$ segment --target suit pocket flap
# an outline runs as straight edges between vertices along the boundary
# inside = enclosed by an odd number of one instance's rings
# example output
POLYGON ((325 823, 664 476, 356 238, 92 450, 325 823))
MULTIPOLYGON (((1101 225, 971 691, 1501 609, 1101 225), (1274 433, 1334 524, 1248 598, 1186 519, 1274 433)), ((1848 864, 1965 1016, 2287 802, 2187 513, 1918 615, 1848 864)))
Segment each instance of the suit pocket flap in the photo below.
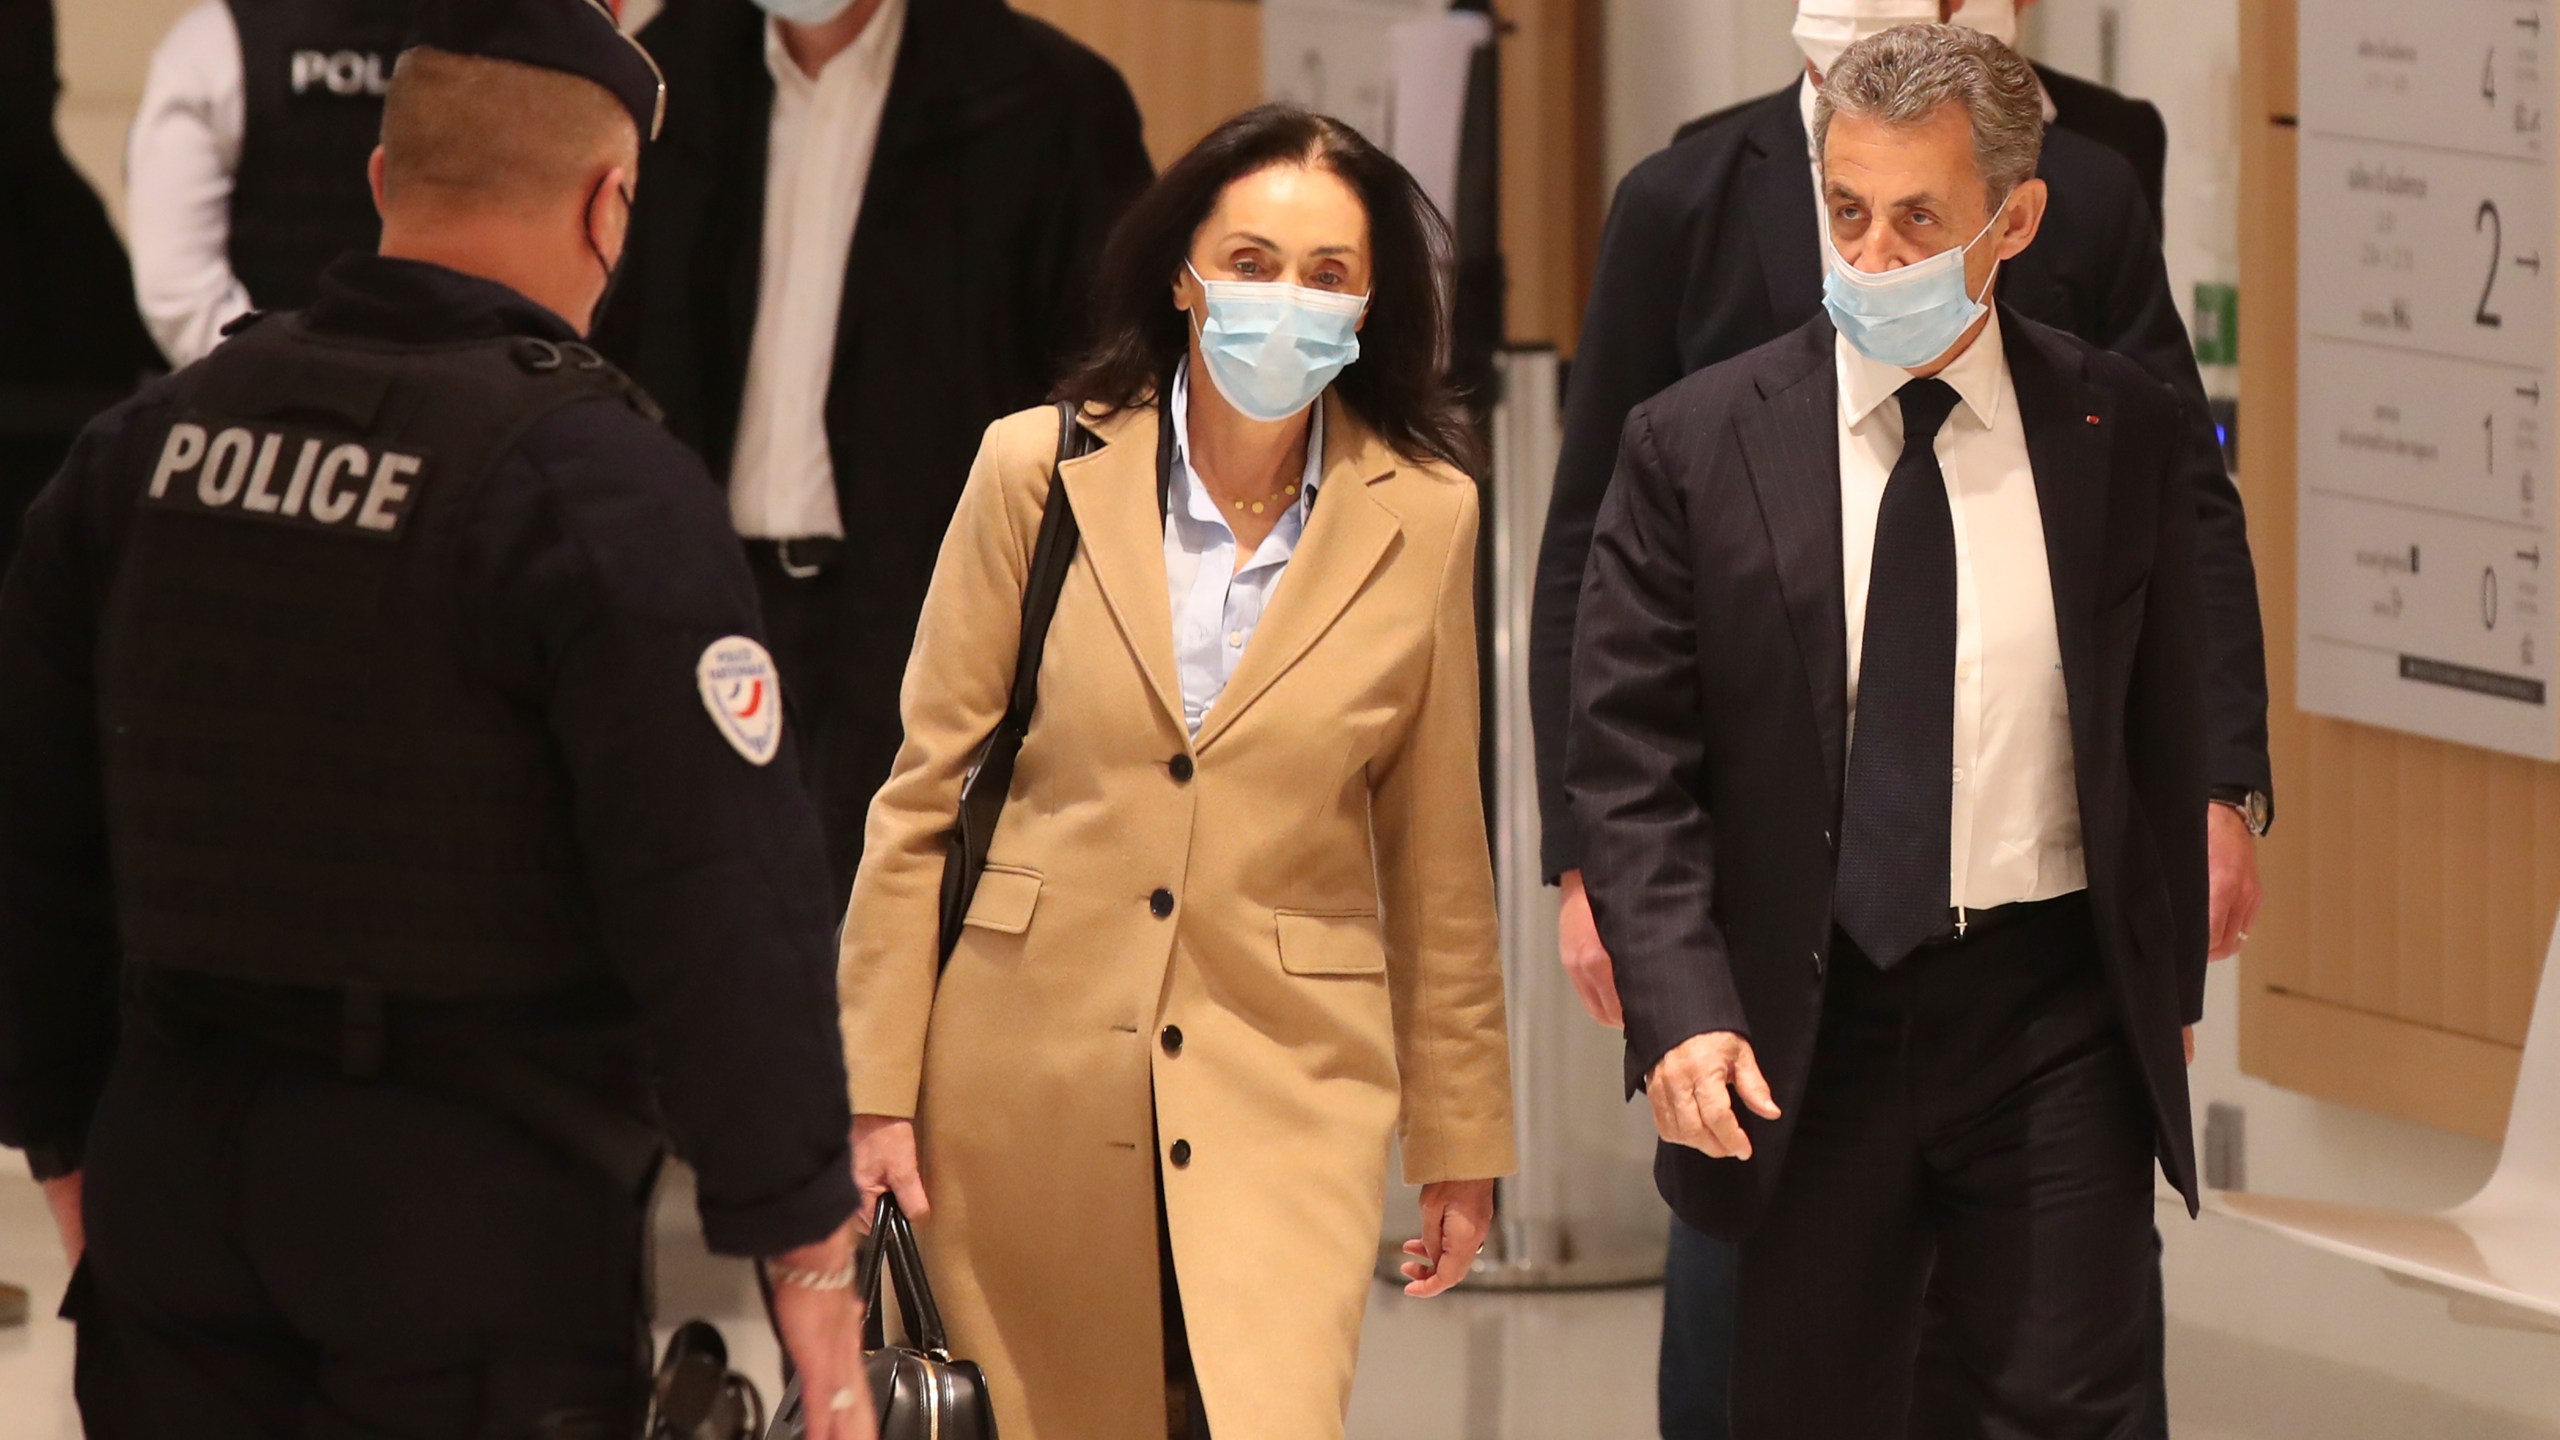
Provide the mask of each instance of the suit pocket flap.
POLYGON ((1283 970, 1296 975, 1357 975, 1382 973, 1386 967, 1379 917, 1374 913, 1308 913, 1283 911, 1276 915, 1278 946, 1283 970))
POLYGON ((963 925, 1009 934, 1022 934, 1028 929, 1043 887, 1043 877, 1036 871, 990 865, 983 873, 963 925))

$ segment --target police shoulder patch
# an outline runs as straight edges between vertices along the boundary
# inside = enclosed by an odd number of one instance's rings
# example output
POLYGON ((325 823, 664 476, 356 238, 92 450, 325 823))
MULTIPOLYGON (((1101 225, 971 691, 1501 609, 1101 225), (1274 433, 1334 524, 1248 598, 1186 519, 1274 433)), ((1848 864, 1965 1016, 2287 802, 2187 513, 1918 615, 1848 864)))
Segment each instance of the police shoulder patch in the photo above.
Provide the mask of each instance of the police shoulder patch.
POLYGON ((782 700, 777 669, 767 649, 753 638, 733 635, 716 640, 703 653, 696 669, 702 699, 719 732, 742 757, 759 767, 770 763, 778 751, 782 732, 782 700))

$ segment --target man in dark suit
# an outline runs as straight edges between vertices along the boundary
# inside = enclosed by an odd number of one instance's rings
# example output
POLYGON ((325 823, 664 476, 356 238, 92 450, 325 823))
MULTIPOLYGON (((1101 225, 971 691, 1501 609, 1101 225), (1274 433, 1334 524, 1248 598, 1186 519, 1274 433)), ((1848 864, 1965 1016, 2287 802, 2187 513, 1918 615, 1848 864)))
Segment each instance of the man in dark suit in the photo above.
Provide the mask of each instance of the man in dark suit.
MULTIPOLYGON (((1609 486, 1624 419, 1635 405, 1688 375, 1780 336, 1819 312, 1823 267, 1808 144, 1815 75, 1861 27, 1880 28, 1912 0, 1803 0, 1797 29, 1810 69, 1785 89, 1699 122, 1628 174, 1614 202, 1569 384, 1562 451, 1537 576, 1532 628, 1532 685, 1546 873, 1565 887, 1560 943, 1565 964, 1589 1011, 1612 1025, 1621 1013, 1609 955, 1594 929, 1581 875, 1581 840, 1563 790, 1574 625, 1594 520, 1609 486)), ((2132 358, 2180 391, 2197 444, 2190 457, 2207 599, 2210 756, 2215 954, 2236 950, 2258 907, 2254 833, 2272 817, 2262 631, 2241 499, 2219 461, 2189 338, 2177 313, 2141 183, 2119 153, 2056 122, 2047 129, 2040 173, 2054 197, 2041 242, 2004 269, 2002 297, 2017 312, 2132 358)), ((1721 1354, 1730 1346, 1731 1254, 1674 1220, 1666 1297, 1662 1380, 1663 1432, 1673 1440, 1714 1440, 1724 1434, 1721 1354)), ((1916 3, 1998 36, 1996 16, 1979 0, 1957 7, 1916 3)))
POLYGON ((22 514, 38 490, 53 476, 87 420, 130 393, 159 359, 136 309, 124 247, 97 196, 61 150, 53 120, 59 91, 54 12, 49 0, 0 0, 0 195, 8 198, 8 218, 0 223, 0 570, 16 548, 22 514))
POLYGON ((1656 1178, 1683 1221, 1740 1247, 1731 1405, 1735 1436, 2110 1437, 2136 1432, 2152 1406, 2152 1161, 2195 1201, 2181 1028, 2200 1013, 2207 939, 2203 591, 2197 567, 2194 431, 2177 396, 2139 366, 2027 319, 2005 303, 2047 215, 2035 80, 2013 51, 1955 26, 1910 26, 1858 43, 1838 62, 1822 101, 1837 110, 1822 165, 1833 253, 1822 318, 1637 407, 1601 514, 1576 631, 1567 780, 1590 896, 1624 998, 1629 1087, 1647 1090, 1663 1140, 1656 1178), (1925 1292, 1938 1334, 1919 1347, 1925 1292))
POLYGON ((596 332, 600 347, 638 378, 728 486, 733 520, 748 543, 781 673, 794 681, 789 719, 821 808, 840 891, 851 887, 869 800, 888 774, 900 739, 896 697, 934 561, 985 426, 1042 400, 1079 341, 1086 280, 1112 223, 1152 176, 1132 95, 1101 57, 996 0, 672 0, 639 36, 664 70, 670 95, 663 139, 649 151, 623 285, 596 332))
MULTIPOLYGON (((2167 138, 2166 125, 2158 109, 2149 102, 2124 95, 2104 85, 2075 77, 2040 63, 2033 67, 2044 92, 2046 120, 2055 127, 2095 140, 2122 155, 2133 168, 2155 217, 2162 214, 2167 138)), ((2014 48, 2018 42, 2018 19, 2038 0, 1953 0, 1942 17, 1981 31, 2014 48)))

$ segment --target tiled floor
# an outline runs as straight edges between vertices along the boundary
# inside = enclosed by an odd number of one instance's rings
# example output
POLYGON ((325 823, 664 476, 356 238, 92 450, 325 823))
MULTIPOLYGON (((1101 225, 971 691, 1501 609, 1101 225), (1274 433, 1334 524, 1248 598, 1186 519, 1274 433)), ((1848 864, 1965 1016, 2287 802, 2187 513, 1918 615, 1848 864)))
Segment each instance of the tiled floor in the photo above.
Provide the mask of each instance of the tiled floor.
MULTIPOLYGON (((1464 1294, 1416 1303, 1383 1286, 1373 1302, 1350 1426, 1351 1440, 1642 1440, 1651 1435, 1651 1380, 1660 1295, 1651 1289, 1577 1295, 1500 1297, 1464 1294)), ((2172 1323, 2169 1349, 2179 1440, 2429 1440, 2560 1440, 2560 1432, 2467 1408, 2453 1397, 2172 1323)), ((0 1331, 0 1440, 79 1440, 69 1396, 70 1328, 42 1315, 66 1277, 38 1191, 20 1176, 0 1174, 0 1276, 35 1290, 40 1314, 28 1327, 0 1331)), ((757 1322, 750 1280, 742 1266, 709 1258, 690 1237, 689 1205, 678 1195, 661 1210, 660 1312, 669 1316, 702 1316, 719 1322, 748 1372, 770 1387, 775 1350, 757 1322)))

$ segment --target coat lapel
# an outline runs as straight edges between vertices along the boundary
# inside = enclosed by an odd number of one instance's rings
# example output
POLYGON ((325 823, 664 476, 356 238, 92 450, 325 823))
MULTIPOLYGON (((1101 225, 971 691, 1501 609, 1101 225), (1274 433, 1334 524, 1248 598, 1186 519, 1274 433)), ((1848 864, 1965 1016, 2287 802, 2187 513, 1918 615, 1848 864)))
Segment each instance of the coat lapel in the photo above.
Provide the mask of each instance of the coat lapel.
POLYGON ((1771 98, 1750 136, 1754 154, 1747 166, 1746 186, 1751 200, 1750 224, 1761 263, 1772 314, 1780 327, 1790 327, 1821 308, 1823 260, 1819 240, 1821 217, 1816 203, 1809 148, 1794 87, 1771 98))
POLYGON ((2003 306, 2000 323, 2041 514, 2075 744, 2088 754, 2085 724, 2095 705, 2094 607, 2111 479, 2105 434, 2112 418, 2108 392, 2083 380, 2079 364, 2003 306))
MULTIPOLYGON (((1373 494, 1371 486, 1400 468, 1393 454, 1333 398, 1327 397, 1325 477, 1306 530, 1225 691, 1208 714, 1193 748, 1204 752, 1327 632, 1361 591, 1402 532, 1399 519, 1373 494)), ((1164 585, 1159 562, 1157 588, 1160 602, 1164 585)), ((1162 629, 1170 634, 1169 610, 1162 629)))
POLYGON ((1772 542, 1783 599, 1805 673, 1833 796, 1841 793, 1846 721, 1846 652, 1837 373, 1831 361, 1833 330, 1826 319, 1799 328, 1791 342, 1805 351, 1760 380, 1762 403, 1737 420, 1746 465, 1772 542))
POLYGON ((1163 551, 1164 537, 1157 493, 1158 413, 1149 405, 1090 422, 1088 427, 1105 442, 1100 451, 1067 463, 1059 472, 1078 523, 1083 560, 1093 569, 1108 608, 1157 699, 1178 730, 1185 729, 1173 645, 1173 626, 1163 551))

